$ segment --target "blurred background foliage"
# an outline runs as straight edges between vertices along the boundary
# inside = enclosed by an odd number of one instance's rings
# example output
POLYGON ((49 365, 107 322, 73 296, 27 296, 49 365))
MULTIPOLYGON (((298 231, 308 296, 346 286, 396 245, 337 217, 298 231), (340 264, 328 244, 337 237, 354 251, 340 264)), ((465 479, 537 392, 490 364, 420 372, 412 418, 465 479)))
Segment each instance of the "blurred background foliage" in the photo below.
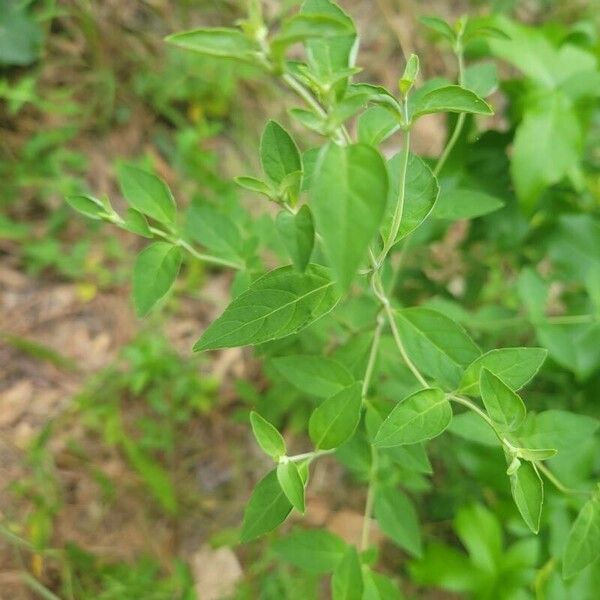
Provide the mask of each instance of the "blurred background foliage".
MULTIPOLYGON (((271 345, 257 359, 237 349, 211 358, 191 356, 192 340, 244 282, 220 271, 190 263, 161 312, 136 323, 128 299, 127 283, 137 239, 78 217, 64 203, 64 195, 93 190, 120 201, 114 170, 123 159, 154 170, 169 182, 186 214, 187 231, 206 240, 212 229, 228 230, 227 240, 213 239, 214 251, 243 258, 257 272, 283 254, 270 213, 235 187, 231 176, 257 171, 256 141, 268 115, 286 120, 281 89, 254 68, 170 49, 161 40, 167 33, 202 25, 230 24, 244 13, 243 1, 233 0, 0 0, 0 337, 0 598, 155 599, 230 598, 303 599, 322 597, 322 577, 289 558, 282 543, 236 547, 240 513, 249 491, 265 466, 244 425, 251 407, 280 426, 297 447, 313 402, 270 358, 271 345), (257 256, 258 241, 270 249, 269 255, 257 256)), ((403 254, 404 274, 394 285, 408 305, 425 303, 460 320, 484 347, 537 344, 549 348, 550 358, 528 396, 531 410, 545 409, 560 455, 551 464, 568 485, 578 487, 600 472, 598 431, 600 375, 600 8, 594 0, 474 0, 470 1, 351 0, 340 3, 354 15, 362 35, 362 79, 394 85, 409 52, 418 52, 425 75, 453 78, 456 70, 447 42, 419 23, 419 16, 434 14, 453 20, 464 14, 491 14, 511 28, 511 40, 470 45, 467 61, 494 58, 500 83, 491 99, 499 112, 492 128, 476 138, 468 125, 440 176, 446 193, 466 185, 504 201, 504 209, 471 222, 434 219, 421 228, 403 254)), ((454 420, 450 434, 432 443, 433 467, 421 457, 389 456, 389 476, 418 500, 423 542, 418 551, 383 543, 376 559, 411 598, 595 598, 600 585, 600 567, 593 565, 567 586, 556 572, 556 552, 578 502, 549 494, 543 532, 534 539, 520 523, 502 481, 504 466, 470 417, 454 420)), ((359 442, 339 453, 346 471, 325 462, 312 481, 312 522, 351 540, 362 509, 365 462, 359 442)), ((357 336, 351 350, 358 356, 367 349, 361 334, 373 307, 359 303, 283 347, 290 355, 319 352, 327 331, 357 336)), ((434 157, 446 136, 446 122, 431 117, 417 134, 418 152, 434 157)), ((381 401, 394 397, 403 385, 403 367, 389 364, 397 378, 378 382, 381 401)), ((297 2, 267 0, 267 12, 275 21, 297 2)))

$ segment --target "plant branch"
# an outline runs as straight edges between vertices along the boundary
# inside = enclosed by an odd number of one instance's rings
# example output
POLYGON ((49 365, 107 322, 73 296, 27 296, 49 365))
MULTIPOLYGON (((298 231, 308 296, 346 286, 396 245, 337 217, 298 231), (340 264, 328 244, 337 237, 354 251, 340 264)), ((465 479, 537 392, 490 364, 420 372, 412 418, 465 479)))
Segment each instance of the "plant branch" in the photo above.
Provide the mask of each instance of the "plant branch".
POLYGON ((377 322, 372 341, 368 361, 363 381, 361 396, 364 403, 367 396, 374 369, 378 352, 384 320, 380 313, 377 318, 377 322))
POLYGON ((369 473, 369 484, 367 492, 361 537, 361 550, 364 551, 368 548, 369 542, 369 536, 373 510, 375 495, 375 490, 378 462, 378 458, 377 449, 371 445, 371 465, 369 473))
POLYGON ((237 263, 211 255, 199 252, 183 239, 175 237, 157 228, 151 226, 149 229, 152 234, 158 237, 160 237, 184 249, 195 258, 201 261, 208 263, 231 268, 238 270, 243 269, 243 266, 237 263))
POLYGON ((550 469, 541 462, 535 462, 536 465, 539 470, 554 486, 558 490, 562 493, 568 495, 591 495, 593 492, 586 490, 575 490, 564 485, 554 474, 550 469))
MULTIPOLYGON (((466 113, 460 113, 458 117, 454 130, 436 164, 432 173, 437 177, 441 171, 458 140, 463 129, 466 117, 466 113)), ((458 63, 458 80, 460 86, 464 85, 464 58, 462 44, 459 38, 455 51, 458 63)))

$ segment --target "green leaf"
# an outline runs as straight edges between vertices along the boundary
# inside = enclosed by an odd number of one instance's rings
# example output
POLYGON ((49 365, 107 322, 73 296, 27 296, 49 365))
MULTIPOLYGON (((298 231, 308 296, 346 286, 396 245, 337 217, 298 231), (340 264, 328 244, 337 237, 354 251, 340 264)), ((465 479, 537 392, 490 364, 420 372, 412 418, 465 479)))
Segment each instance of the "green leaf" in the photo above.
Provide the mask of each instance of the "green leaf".
POLYGON ((273 40, 271 45, 273 53, 277 56, 281 55, 287 46, 299 42, 305 42, 317 38, 323 38, 338 37, 353 34, 354 28, 351 21, 333 14, 311 13, 304 11, 288 19, 282 24, 280 32, 273 40))
POLYGON ((359 423, 362 399, 361 394, 362 382, 357 382, 342 390, 333 396, 327 399, 313 411, 309 421, 309 434, 317 449, 330 449, 338 447, 351 437, 359 423))
POLYGON ((262 194, 269 198, 270 198, 275 194, 275 190, 263 181, 254 177, 246 176, 239 176, 234 178, 235 183, 241 187, 250 191, 262 194))
POLYGON ((504 431, 515 431, 524 421, 526 414, 526 408, 521 398, 509 387, 505 383, 486 368, 482 368, 480 375, 480 391, 483 402, 490 418, 504 431))
POLYGON ((418 56, 414 54, 411 54, 406 64, 404 72, 399 82, 399 90, 404 97, 406 96, 414 84, 419 73, 420 65, 418 56))
POLYGON ((448 426, 452 418, 452 410, 450 404, 442 390, 435 388, 428 388, 416 392, 397 404, 382 424, 377 433, 373 444, 378 447, 389 447, 399 445, 418 443, 439 436, 448 426))
POLYGON ((531 212, 544 189, 559 182, 578 166, 583 146, 583 132, 577 116, 569 100, 560 91, 547 93, 534 104, 529 105, 515 135, 511 163, 511 173, 519 199, 527 212, 531 212))
POLYGON ((452 389, 457 386, 466 367, 481 355, 481 351, 461 326, 439 312, 424 308, 417 307, 396 311, 396 321, 403 341, 409 356, 424 372, 434 378, 440 383, 452 389))
POLYGON ((377 146, 384 141, 399 129, 400 125, 396 117, 387 109, 381 106, 373 106, 361 114, 358 119, 358 138, 361 143, 377 146))
POLYGON ((332 573, 344 555, 347 545, 337 536, 323 529, 314 530, 298 530, 287 536, 276 541, 273 545, 273 550, 285 561, 309 573, 317 574, 332 573))
POLYGON ((471 395, 478 395, 479 380, 482 368, 486 368, 499 378, 514 391, 518 390, 528 383, 536 374, 546 359, 547 351, 542 348, 504 348, 490 351, 486 353, 469 365, 462 378, 459 388, 459 392, 471 395))
POLYGON ((126 230, 146 238, 152 238, 153 236, 146 219, 144 215, 138 211, 132 208, 128 208, 125 215, 123 226, 126 230))
POLYGON ((135 263, 133 273, 133 297, 138 317, 144 317, 155 305, 158 301, 164 297, 171 288, 176 279, 182 260, 182 256, 180 248, 164 242, 155 242, 144 249, 138 256, 135 263))
POLYGON ((568 578, 573 576, 600 557, 600 491, 597 491, 583 506, 569 533, 563 556, 563 577, 568 578))
POLYGON ((119 183, 123 195, 131 207, 161 223, 171 225, 175 224, 176 210, 175 201, 169 188, 163 180, 151 173, 127 164, 120 164, 117 170, 119 183))
POLYGON ((260 153, 261 165, 265 173, 272 182, 278 185, 290 174, 302 171, 302 165, 300 153, 296 144, 287 131, 275 121, 271 120, 267 124, 261 137, 260 146, 260 153))
POLYGON ((531 462, 547 460, 557 455, 557 450, 549 448, 547 449, 543 449, 519 448, 516 452, 518 458, 526 460, 531 462))
POLYGON ((207 28, 181 32, 168 36, 165 41, 179 47, 195 51, 206 55, 225 58, 230 58, 248 62, 255 62, 257 54, 260 50, 258 44, 239 30, 230 28, 207 28))
POLYGON ((391 579, 384 575, 373 571, 366 566, 363 571, 364 592, 362 600, 402 600, 402 597, 396 586, 391 579))
POLYGON ((357 551, 354 546, 348 546, 344 555, 337 565, 334 571, 331 582, 332 600, 362 600, 363 590, 363 585, 360 559, 357 551))
POLYGON ((26 3, 5 1, 1 3, 0 18, 0 65, 26 66, 32 64, 39 58, 44 38, 44 31, 33 15, 28 13, 26 3))
POLYGON ((497 89, 498 85, 498 78, 496 65, 492 62, 481 62, 469 66, 465 69, 464 80, 464 87, 472 91, 482 98, 485 98, 497 89))
POLYGON ((525 522, 532 532, 537 534, 539 530, 544 494, 543 489, 543 482, 534 464, 529 462, 524 462, 513 475, 510 476, 511 492, 518 509, 525 522))
POLYGON ((412 114, 410 115, 411 121, 413 121, 424 115, 433 113, 446 112, 466 113, 488 115, 494 114, 493 110, 489 104, 472 91, 461 87, 457 85, 450 85, 435 89, 420 97, 414 106, 412 114))
POLYGON ((417 514, 413 504, 409 498, 399 490, 390 487, 376 488, 374 511, 375 516, 383 532, 387 535, 397 544, 415 557, 420 557, 422 553, 422 537, 417 514))
POLYGON ((251 425, 255 439, 264 452, 276 460, 286 454, 286 447, 284 439, 276 428, 269 422, 256 412, 251 412, 250 417, 251 425))
POLYGON ((305 511, 305 494, 304 483, 297 466, 294 462, 288 461, 280 463, 277 467, 277 478, 282 489, 287 498, 296 510, 303 514, 305 511))
POLYGON ((276 226, 279 234, 291 258, 294 265, 298 271, 304 272, 309 262, 313 250, 314 242, 314 227, 312 215, 308 206, 304 204, 296 214, 292 214, 284 210, 278 214, 276 220, 276 226))
MULTIPOLYGON (((410 154, 408 160, 406 180, 404 205, 400 227, 395 242, 399 241, 413 231, 432 213, 438 197, 439 189, 438 182, 428 165, 418 156, 410 154)), ((387 164, 389 180, 388 211, 386 215, 382 229, 382 234, 386 239, 392 224, 394 211, 397 204, 400 191, 400 179, 401 163, 403 156, 402 152, 392 157, 387 164)))
POLYGON ((493 573, 497 571, 503 559, 503 545, 502 528, 498 519, 494 513, 479 504, 461 506, 454 520, 454 528, 460 540, 467 550, 473 565, 484 570, 489 573, 493 573))
POLYGON ((175 489, 168 473, 156 460, 144 453, 140 447, 133 442, 126 436, 122 434, 120 441, 124 448, 128 459, 165 511, 171 515, 176 515, 178 506, 175 489))
POLYGON ((66 202, 75 210, 89 218, 101 220, 108 216, 107 210, 100 200, 92 196, 84 194, 77 195, 73 195, 66 197, 66 202))
POLYGON ((240 541, 244 543, 255 539, 279 526, 287 517, 292 509, 292 505, 285 495, 278 481, 276 470, 272 470, 256 485, 245 510, 240 541))
POLYGON ((418 18, 420 22, 427 27, 440 34, 450 42, 454 43, 456 39, 456 33, 448 23, 442 19, 434 16, 422 16, 418 18))
POLYGON ((292 266, 280 268, 270 272, 253 282, 247 290, 234 299, 221 316, 209 326, 194 347, 194 351, 201 351, 263 343, 288 336, 303 329, 331 310, 338 302, 340 298, 326 268, 316 265, 309 265, 305 273, 300 275, 292 266))
POLYGON ((385 164, 380 154, 372 147, 362 144, 341 147, 330 142, 321 152, 313 178, 310 196, 310 204, 316 220, 316 228, 323 240, 324 250, 343 289, 348 288, 357 270, 366 257, 369 245, 377 232, 386 208, 388 189, 388 178, 385 164))
POLYGON ((272 362, 279 373, 300 391, 323 398, 328 398, 354 383, 354 378, 346 368, 335 360, 320 356, 314 356, 292 355, 293 356, 276 357, 272 362))
POLYGON ((442 190, 436 203, 432 214, 435 218, 452 220, 471 219, 496 211, 503 207, 504 203, 499 199, 484 192, 460 188, 447 191, 442 190))
POLYGON ((193 203, 186 213, 185 234, 192 240, 202 245, 216 255, 235 263, 243 264, 244 246, 243 240, 237 225, 232 219, 208 205, 193 203))

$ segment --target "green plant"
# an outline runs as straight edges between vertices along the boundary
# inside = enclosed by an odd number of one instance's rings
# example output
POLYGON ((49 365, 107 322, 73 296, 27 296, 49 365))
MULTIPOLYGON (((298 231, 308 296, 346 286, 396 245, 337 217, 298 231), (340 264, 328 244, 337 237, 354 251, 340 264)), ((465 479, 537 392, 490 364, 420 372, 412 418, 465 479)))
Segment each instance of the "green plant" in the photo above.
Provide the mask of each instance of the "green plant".
MULTIPOLYGON (((462 18, 453 26, 432 17, 424 22, 450 41, 458 63, 458 84, 437 78, 418 85, 419 59, 409 56, 395 94, 379 86, 353 82, 358 36, 350 17, 329 0, 306 0, 298 13, 285 18, 275 29, 267 30, 259 2, 253 1, 240 28, 202 29, 171 35, 168 42, 203 54, 250 63, 278 76, 307 106, 289 110, 294 121, 321 136, 321 144, 302 152, 289 132, 273 120, 265 126, 259 149, 263 175, 237 177, 238 185, 265 197, 281 209, 273 223, 290 264, 264 273, 255 244, 244 244, 236 222, 210 211, 196 219, 203 232, 181 225, 171 190, 156 175, 130 166, 122 166, 118 177, 129 208, 123 217, 107 201, 84 195, 69 197, 71 206, 90 217, 105 220, 154 241, 137 257, 133 277, 133 298, 139 316, 147 315, 172 289, 185 254, 208 264, 239 270, 231 304, 204 332, 194 347, 199 352, 253 344, 280 377, 317 400, 305 425, 313 448, 294 455, 277 427, 256 412, 249 416, 258 445, 274 460, 274 468, 258 483, 246 507, 240 540, 247 543, 277 528, 293 510, 303 513, 311 463, 332 454, 367 488, 361 546, 357 549, 325 530, 300 531, 274 543, 274 550, 285 561, 312 574, 330 574, 333 599, 400 597, 394 579, 376 570, 376 557, 369 547, 372 516, 392 541, 412 556, 422 555, 423 535, 411 495, 427 487, 426 477, 431 471, 428 453, 439 459, 446 429, 456 437, 446 447, 462 467, 480 476, 484 485, 492 480, 501 502, 508 490, 527 529, 513 525, 522 537, 540 532, 545 495, 544 479, 567 497, 568 511, 580 511, 562 547, 554 547, 546 569, 555 578, 557 552, 562 555, 562 572, 568 581, 595 561, 600 553, 600 492, 593 489, 594 464, 586 464, 574 490, 557 476, 581 466, 565 445, 586 427, 591 438, 598 427, 597 420, 563 411, 528 411, 520 393, 542 368, 548 351, 534 347, 493 347, 484 353, 458 321, 470 319, 467 308, 440 301, 435 308, 395 296, 406 250, 424 245, 450 222, 489 215, 503 206, 504 198, 492 190, 497 181, 468 161, 481 159, 488 170, 507 166, 505 153, 498 161, 485 154, 485 141, 470 142, 469 133, 478 133, 476 117, 494 114, 486 98, 497 85, 494 69, 483 63, 465 65, 466 50, 481 42, 497 54, 515 61, 524 51, 520 31, 504 20, 462 18), (458 114, 441 157, 432 165, 410 151, 413 124, 432 112, 458 114), (403 137, 403 149, 387 161, 379 147, 397 132, 403 137), (486 473, 460 439, 486 447, 486 473), (288 49, 297 44, 303 45, 305 60, 288 60, 288 49)), ((557 136, 572 135, 577 118, 560 88, 565 79, 553 72, 549 91, 541 103, 537 88, 516 134, 512 171, 518 198, 511 197, 506 222, 534 229, 528 220, 542 192, 552 195, 559 183, 580 191, 572 166, 580 164, 577 139, 550 173, 539 159, 529 171, 522 165, 539 151, 527 143, 543 123, 557 124, 557 136), (568 125, 556 117, 558 106, 568 125)), ((491 597, 506 564, 495 560, 502 547, 496 520, 482 508, 459 513, 457 529, 478 567, 486 531, 471 531, 478 521, 491 531, 494 561, 482 566, 486 574, 460 587, 480 597, 491 597)), ((524 301, 539 335, 553 324, 546 319, 544 286, 525 269, 520 284, 524 301)), ((517 589, 530 582, 530 569, 537 559, 530 556, 509 565, 517 589)), ((595 221, 585 216, 583 243, 594 246, 595 221)), ((537 545, 529 538, 510 546, 509 555, 537 545)), ((583 371, 573 370, 584 378, 597 370, 597 361, 583 371)), ((597 313, 589 313, 583 325, 597 327, 597 313)), ((421 581, 443 585, 443 581, 421 576, 421 581)), ((585 278, 598 271, 586 264, 585 278)), ((490 319, 480 319, 479 327, 489 327, 490 319)))

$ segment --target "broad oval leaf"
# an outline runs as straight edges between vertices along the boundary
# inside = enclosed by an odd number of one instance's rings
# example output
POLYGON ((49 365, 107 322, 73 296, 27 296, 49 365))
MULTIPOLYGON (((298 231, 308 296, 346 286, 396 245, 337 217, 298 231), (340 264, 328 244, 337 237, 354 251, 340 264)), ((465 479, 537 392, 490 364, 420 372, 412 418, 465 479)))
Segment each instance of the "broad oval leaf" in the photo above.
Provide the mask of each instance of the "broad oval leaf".
POLYGON ((308 205, 303 205, 296 214, 292 214, 284 210, 278 214, 276 220, 276 226, 282 241, 283 242, 294 265, 298 271, 304 272, 310 260, 314 244, 314 226, 312 216, 308 205))
POLYGON ((446 191, 442 190, 435 205, 432 216, 439 219, 455 220, 470 219, 485 215, 500 209, 505 204, 499 199, 481 191, 457 188, 452 190, 446 191))
POLYGON ((221 316, 209 326, 194 347, 194 351, 200 351, 262 343, 288 336, 301 330, 331 310, 340 299, 327 269, 318 265, 310 265, 304 274, 300 274, 291 266, 280 268, 270 272, 253 282, 247 290, 234 299, 221 316))
POLYGON ((482 368, 480 378, 480 391, 482 400, 490 418, 504 431, 515 431, 524 421, 526 414, 526 409, 522 399, 509 387, 499 378, 486 368, 482 368))
POLYGON ((374 508, 374 513, 381 530, 397 544, 415 557, 420 557, 422 553, 422 540, 420 527, 417 514, 412 501, 403 493, 396 489, 388 487, 376 488, 374 508))
POLYGON ((495 113, 489 104, 472 91, 457 85, 450 85, 437 88, 423 95, 414 106, 410 117, 412 121, 424 115, 433 113, 446 112, 467 113, 487 115, 491 115, 495 113))
POLYGON ((131 207, 161 223, 171 225, 175 224, 176 210, 176 205, 171 191, 165 182, 154 174, 127 164, 121 164, 118 168, 118 180, 123 195, 131 207))
POLYGON ((334 360, 326 357, 302 355, 293 355, 274 358, 272 363, 280 374, 299 390, 323 398, 328 398, 354 383, 354 379, 350 372, 341 364, 334 360))
POLYGON ((92 219, 102 219, 108 216, 106 208, 100 200, 90 195, 82 194, 77 195, 66 196, 66 202, 74 209, 85 216, 92 219))
POLYGON ((282 183, 287 176, 302 170, 302 165, 300 153, 296 144, 290 135, 280 124, 275 121, 271 120, 267 124, 261 137, 260 146, 260 156, 262 169, 272 182, 278 185, 282 183))
POLYGON ((402 596, 398 590, 397 585, 387 576, 374 571, 369 567, 365 566, 363 569, 363 574, 364 590, 362 600, 403 600, 404 596, 402 596))
POLYGON ((286 447, 285 442, 279 431, 268 421, 254 411, 250 413, 250 421, 254 436, 257 442, 266 454, 276 459, 286 454, 286 447))
POLYGON ((381 106, 373 106, 361 114, 358 119, 358 138, 360 142, 374 146, 378 145, 398 130, 400 126, 397 118, 387 109, 381 106))
POLYGON ((282 489, 287 498, 296 510, 303 514, 305 511, 305 493, 304 482, 297 466, 294 462, 288 461, 280 463, 277 467, 277 478, 282 489))
POLYGON ((527 462, 523 462, 514 474, 510 475, 511 492, 516 505, 525 522, 532 532, 537 534, 539 530, 544 494, 543 487, 543 482, 538 472, 533 463, 527 462))
POLYGON ((185 233, 189 238, 202 245, 218 256, 235 263, 243 264, 244 242, 237 225, 231 218, 207 204, 199 204, 193 203, 186 212, 185 233))
POLYGON ((128 208, 126 212, 122 227, 128 231, 147 238, 152 238, 153 236, 145 216, 140 212, 132 208, 128 208))
POLYGON ((382 424, 374 440, 373 444, 378 447, 389 447, 417 443, 433 438, 441 434, 450 424, 452 417, 452 410, 450 404, 442 390, 437 388, 427 388, 414 393, 398 404, 394 408, 382 424))
MULTIPOLYGON (((405 189, 405 197, 401 222, 395 242, 399 241, 418 227, 433 211, 438 197, 439 189, 438 182, 428 165, 418 156, 410 154, 408 161, 405 189)), ((392 157, 387 164, 390 183, 388 201, 388 210, 382 229, 382 234, 385 240, 389 234, 400 191, 400 181, 401 163, 403 156, 402 152, 392 157)))
POLYGON ((479 380, 482 368, 486 368, 499 378, 514 391, 519 390, 533 378, 541 367, 547 355, 547 351, 542 348, 505 348, 489 351, 470 364, 464 374, 460 383, 459 392, 471 395, 479 395, 479 380))
POLYGON ((396 311, 396 319, 402 340, 411 359, 427 374, 436 379, 439 383, 454 389, 457 386, 466 367, 481 355, 481 351, 461 326, 439 312, 424 308, 417 307, 396 311))
POLYGON ((181 248, 165 242, 155 242, 144 249, 138 256, 135 263, 133 273, 133 295, 136 312, 139 317, 145 316, 155 305, 158 301, 164 297, 175 282, 182 260, 181 248))
POLYGON ((469 89, 478 95, 479 97, 484 98, 488 96, 498 88, 498 77, 496 64, 492 62, 479 62, 471 65, 465 69, 464 82, 464 87, 469 89))
POLYGON ((298 530, 287 536, 276 541, 272 546, 275 553, 287 562, 307 572, 317 574, 332 573, 343 556, 346 550, 346 544, 337 536, 323 529, 313 530, 298 530))
POLYGON ((563 556, 563 574, 566 579, 573 576, 600 557, 600 489, 585 503, 571 529, 568 537, 563 556))
POLYGON ((273 530, 285 520, 291 511, 292 505, 287 498, 278 482, 276 470, 272 470, 256 486, 245 509, 240 542, 245 543, 273 530))
POLYGON ((338 447, 351 437, 359 423, 362 400, 361 395, 362 382, 357 382, 342 390, 330 398, 326 399, 321 405, 314 410, 309 421, 309 434, 317 449, 330 449, 338 447))
POLYGON ((257 43, 239 30, 231 28, 203 28, 176 33, 166 37, 165 41, 179 47, 195 51, 207 55, 253 62, 260 49, 257 43))
POLYGON ((348 288, 361 264, 366 258, 369 245, 375 236, 385 212, 388 193, 388 176, 385 164, 380 154, 372 147, 362 144, 341 147, 331 142, 321 151, 312 180, 312 187, 310 191, 310 205, 315 217, 316 228, 322 238, 325 251, 338 281, 343 289, 348 288))
POLYGON ((339 37, 352 34, 354 33, 354 28, 351 21, 346 18, 340 18, 331 14, 314 13, 304 12, 289 18, 283 23, 279 34, 273 39, 271 47, 274 54, 280 56, 287 46, 299 42, 303 42, 318 38, 324 38, 339 37))
POLYGON ((419 20, 422 24, 436 32, 440 34, 450 42, 454 43, 456 39, 456 33, 448 23, 442 19, 438 17, 434 16, 428 16, 427 15, 419 17, 419 20))
POLYGON ((332 577, 331 584, 332 600, 362 600, 363 586, 361 567, 361 562, 357 551, 354 546, 348 546, 344 555, 336 567, 332 577))

